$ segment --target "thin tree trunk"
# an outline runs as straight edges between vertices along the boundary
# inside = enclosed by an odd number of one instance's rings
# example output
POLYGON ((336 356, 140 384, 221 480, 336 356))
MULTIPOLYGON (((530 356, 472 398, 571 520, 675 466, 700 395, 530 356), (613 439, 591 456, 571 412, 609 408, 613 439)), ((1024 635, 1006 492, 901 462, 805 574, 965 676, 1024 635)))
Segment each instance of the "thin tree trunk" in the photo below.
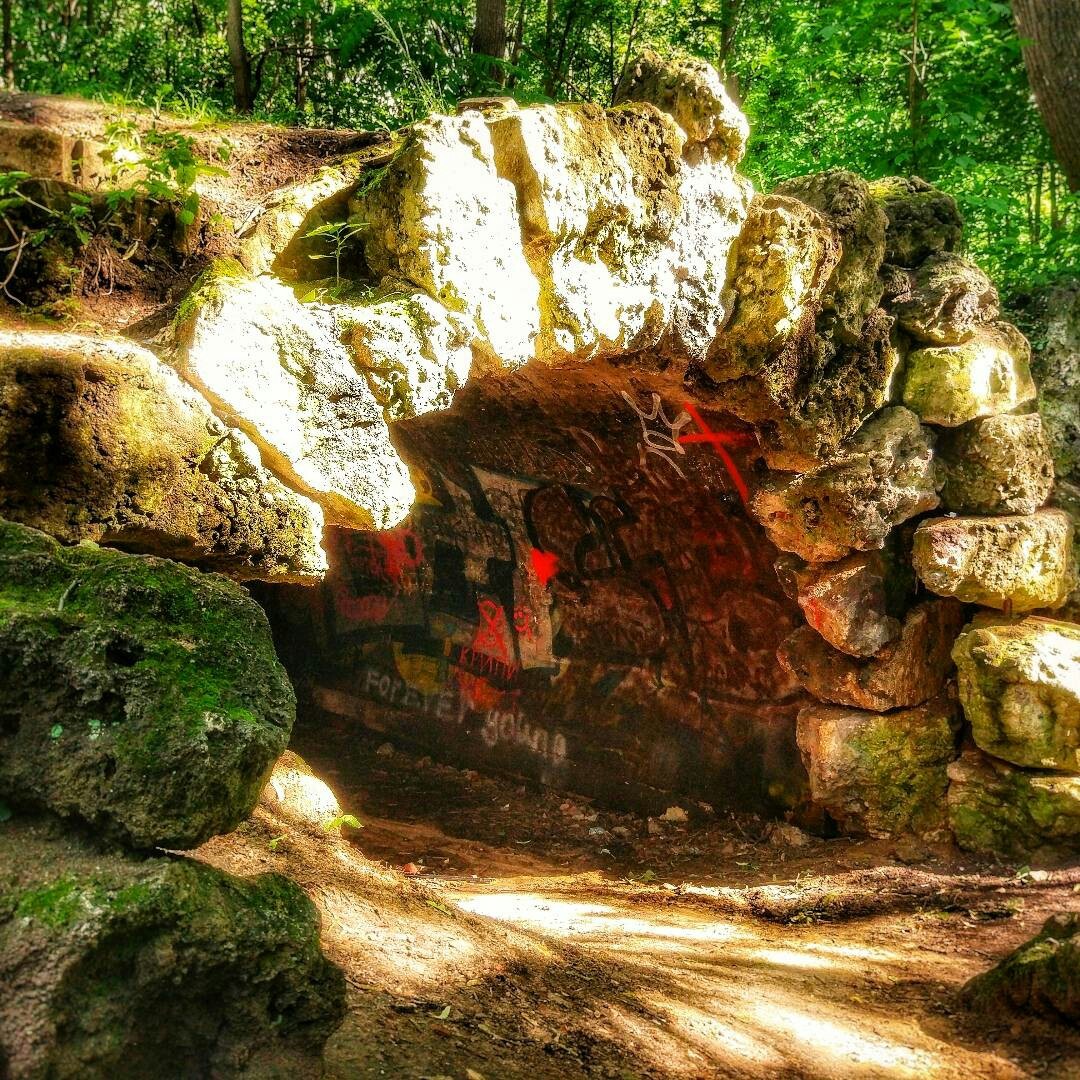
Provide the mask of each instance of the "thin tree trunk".
MULTIPOLYGON (((479 56, 491 58, 500 62, 505 59, 507 39, 506 34, 506 0, 477 0, 472 46, 473 53, 479 56)), ((490 75, 501 84, 503 80, 503 72, 500 65, 492 65, 490 75)))
POLYGON ((1055 153, 1072 192, 1080 189, 1080 105, 1080 0, 1012 0, 1028 76, 1040 114, 1046 126, 1055 153))
POLYGON ((1032 244, 1037 247, 1040 243, 1042 236, 1042 210, 1044 165, 1041 161, 1037 167, 1033 203, 1033 223, 1032 244))
POLYGON ((243 113, 251 113, 254 103, 251 88, 251 70, 250 59, 244 43, 242 5, 241 0, 228 0, 226 35, 233 78, 234 104, 237 111, 243 113))
POLYGON ((2 0, 2 49, 3 83, 5 89, 12 92, 15 88, 14 47, 12 25, 12 14, 13 0, 2 0))
POLYGON ((314 49, 312 30, 312 21, 310 17, 306 17, 303 21, 302 29, 296 51, 295 88, 295 105, 299 122, 302 122, 302 118, 306 108, 308 83, 308 64, 314 49))

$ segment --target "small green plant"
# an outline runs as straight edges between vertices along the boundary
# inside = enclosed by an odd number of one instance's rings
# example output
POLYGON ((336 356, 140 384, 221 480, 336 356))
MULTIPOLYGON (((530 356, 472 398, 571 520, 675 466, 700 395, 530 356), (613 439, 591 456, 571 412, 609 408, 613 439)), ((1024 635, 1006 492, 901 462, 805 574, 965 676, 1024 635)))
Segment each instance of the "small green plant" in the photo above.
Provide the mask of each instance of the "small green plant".
POLYGON ((31 179, 28 173, 20 171, 0 172, 0 219, 7 234, 0 246, 0 256, 6 257, 7 269, 0 288, 9 299, 21 306, 24 302, 11 293, 8 287, 14 278, 25 251, 41 246, 51 239, 72 240, 83 246, 90 240, 89 228, 91 209, 90 195, 76 191, 68 192, 68 203, 61 207, 53 207, 34 198, 26 192, 27 181, 31 179), (38 223, 32 226, 26 223, 26 211, 38 211, 38 223))
MULTIPOLYGON (((124 204, 129 204, 140 195, 155 201, 175 203, 179 221, 186 226, 194 222, 199 206, 199 197, 194 185, 200 176, 227 176, 226 168, 205 162, 196 155, 194 139, 179 132, 154 128, 142 133, 133 120, 122 118, 110 122, 105 129, 106 149, 101 155, 109 165, 113 181, 118 182, 133 173, 137 174, 129 186, 118 186, 106 194, 107 206, 114 211, 124 204)), ((232 147, 226 138, 217 147, 217 155, 223 164, 228 162, 232 147)))
POLYGON ((324 823, 323 828, 327 831, 334 831, 339 830, 344 826, 348 826, 352 828, 359 829, 365 827, 353 814, 343 813, 324 823))
POLYGON ((307 257, 314 260, 334 259, 335 285, 339 289, 341 285, 341 258, 348 243, 367 228, 367 222, 345 222, 327 223, 317 227, 304 234, 304 239, 325 238, 329 241, 331 251, 312 253, 307 257))
POLYGON ((268 843, 268 849, 272 852, 276 852, 283 841, 287 838, 285 833, 271 838, 268 843))

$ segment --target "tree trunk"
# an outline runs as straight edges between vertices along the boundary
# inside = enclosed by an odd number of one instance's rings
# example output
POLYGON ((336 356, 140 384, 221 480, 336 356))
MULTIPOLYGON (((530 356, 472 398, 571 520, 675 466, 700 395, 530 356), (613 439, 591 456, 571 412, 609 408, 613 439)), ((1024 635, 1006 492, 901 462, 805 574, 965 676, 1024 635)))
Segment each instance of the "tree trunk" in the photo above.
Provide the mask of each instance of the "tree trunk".
MULTIPOLYGON (((504 60, 506 49, 506 0, 477 0, 472 46, 473 53, 480 56, 493 58, 499 61, 504 60)), ((500 68, 494 68, 493 73, 498 82, 502 83, 502 72, 500 68)))
POLYGON ((1080 0, 1012 0, 1028 76, 1039 111, 1046 126, 1056 155, 1072 191, 1080 190, 1080 126, 1077 122, 1080 109, 1080 0))
POLYGON ((251 89, 251 72, 250 59, 244 43, 242 5, 241 0, 228 0, 226 37, 229 51, 229 58, 233 76, 234 104, 237 111, 243 113, 251 113, 254 104, 251 89))
POLYGON ((13 0, 2 0, 2 49, 3 85, 6 90, 13 91, 15 87, 14 52, 12 25, 12 12, 13 0))

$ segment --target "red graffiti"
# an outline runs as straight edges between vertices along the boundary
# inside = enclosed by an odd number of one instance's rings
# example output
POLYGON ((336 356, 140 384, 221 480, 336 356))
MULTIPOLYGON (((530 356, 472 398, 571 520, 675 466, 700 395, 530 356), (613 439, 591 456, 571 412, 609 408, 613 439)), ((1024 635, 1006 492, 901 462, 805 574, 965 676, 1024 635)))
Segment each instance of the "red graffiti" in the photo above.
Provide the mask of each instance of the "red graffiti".
POLYGON ((679 436, 678 440, 679 444, 700 443, 708 443, 713 445, 744 504, 748 502, 749 495, 748 488, 734 460, 728 452, 727 447, 744 447, 753 444, 753 437, 749 433, 716 431, 711 430, 694 405, 687 403, 684 408, 699 429, 698 433, 679 436))
POLYGON ((389 531, 374 533, 375 537, 382 549, 386 577, 397 582, 405 571, 417 568, 423 560, 423 551, 419 536, 412 529, 397 529, 389 531))
POLYGON ((494 600, 484 598, 477 603, 481 624, 474 636, 472 646, 475 651, 488 651, 492 655, 504 660, 508 660, 508 652, 504 633, 505 623, 505 615, 501 606, 494 600))
POLYGON ((531 554, 532 567, 541 586, 546 587, 559 570, 559 560, 557 555, 532 547, 531 554))
POLYGON ((518 605, 513 612, 513 625, 515 630, 521 638, 527 641, 532 642, 535 638, 531 613, 524 606, 518 605))
POLYGON ((351 594, 346 587, 342 586, 335 590, 334 599, 335 607, 339 617, 347 622, 370 623, 378 623, 385 620, 390 610, 391 599, 380 595, 363 595, 359 596, 351 594))

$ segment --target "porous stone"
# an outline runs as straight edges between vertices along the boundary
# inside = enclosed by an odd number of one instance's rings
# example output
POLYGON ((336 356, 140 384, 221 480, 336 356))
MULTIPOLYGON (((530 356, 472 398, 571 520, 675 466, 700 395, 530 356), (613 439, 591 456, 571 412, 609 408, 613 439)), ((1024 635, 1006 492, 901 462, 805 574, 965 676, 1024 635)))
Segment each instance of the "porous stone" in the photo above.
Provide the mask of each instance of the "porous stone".
POLYGON ((613 97, 616 105, 628 102, 648 102, 672 116, 691 143, 705 143, 716 154, 734 165, 742 158, 749 133, 748 121, 730 98, 716 69, 703 60, 690 57, 662 57, 652 50, 646 49, 625 69, 613 97))
POLYGON ((343 814, 337 798, 324 780, 317 776, 305 760, 291 750, 286 750, 274 764, 270 777, 259 798, 259 805, 292 824, 300 826, 310 831, 323 830, 343 814))
POLYGON ((934 437, 920 425, 917 416, 903 407, 888 408, 868 422, 842 447, 834 463, 807 475, 772 475, 753 496, 750 508, 779 549, 794 553, 811 563, 837 560, 856 550, 880 548, 893 526, 937 506, 940 482, 932 451, 934 437))
POLYGON ((853 554, 840 562, 780 566, 780 576, 791 581, 790 592, 800 605, 809 626, 831 645, 842 652, 857 657, 870 657, 901 634, 901 622, 889 613, 886 578, 891 571, 881 553, 853 554))
POLYGON ((1011 618, 981 613, 957 640, 952 654, 957 665, 960 698, 976 744, 987 753, 1018 765, 1080 774, 1080 625, 1039 617, 1011 618))
POLYGON ((997 323, 980 329, 964 344, 916 349, 907 358, 902 401, 925 422, 947 427, 955 427, 980 417, 1009 412, 1033 400, 1037 394, 1029 366, 1029 347, 1016 329, 1005 323, 997 323))
POLYGON ((833 648, 809 626, 800 627, 782 643, 777 654, 780 664, 811 693, 821 700, 867 710, 882 711, 919 705, 940 691, 953 666, 951 652, 956 635, 964 624, 963 606, 952 601, 928 601, 916 606, 906 616, 899 638, 883 647, 870 659, 856 659, 833 648))
POLYGON ((884 288, 877 273, 884 259, 887 217, 872 195, 866 181, 850 171, 835 169, 789 180, 777 185, 774 194, 793 197, 818 210, 838 233, 842 246, 842 255, 831 276, 818 322, 819 331, 839 340, 854 344, 860 339, 864 321, 880 300, 884 288))
POLYGON ((98 834, 135 847, 188 848, 232 829, 250 813, 277 757, 286 746, 296 710, 292 688, 275 655, 265 614, 239 587, 223 578, 153 557, 129 555, 85 544, 65 549, 41 532, 6 522, 0 523, 0 714, 0 789, 12 805, 42 808, 92 826, 98 834))
POLYGON ((522 225, 513 181, 500 175, 487 117, 479 111, 455 116, 433 115, 410 127, 393 159, 377 177, 357 191, 350 205, 353 214, 368 225, 363 238, 368 265, 377 278, 398 278, 427 293, 451 311, 461 314, 477 325, 495 355, 512 368, 535 357, 540 330, 540 285, 528 262, 522 244, 522 225))
POLYGON ((944 470, 944 483, 941 494, 943 508, 963 514, 1030 514, 1045 504, 1054 485, 1054 469, 1041 418, 1038 413, 984 417, 954 429, 947 429, 939 435, 936 451, 944 470))
POLYGON ((1074 586, 1075 574, 1072 556, 1073 526, 1070 517, 1060 510, 1048 509, 1026 516, 936 518, 920 523, 914 535, 912 562, 919 577, 931 591, 970 603, 1019 612, 1060 606, 1074 586))
POLYGON ((1032 370, 1039 387, 1038 407, 1045 424, 1057 476, 1080 486, 1080 280, 1074 279, 1039 290, 1029 299, 1028 311, 1034 348, 1032 370))
POLYGON ((1054 1022, 1067 1021, 1080 1024, 1080 913, 1064 913, 1049 917, 1037 935, 1007 955, 992 968, 970 980, 962 989, 962 1000, 977 1010, 993 1014, 1018 1013, 1041 1015, 1054 1022))
POLYGON ((292 491, 263 468, 258 450, 244 434, 219 422, 204 399, 150 353, 128 342, 65 334, 0 332, 0 516, 41 529, 67 542, 93 540, 187 561, 237 577, 305 583, 319 580, 327 568, 322 542, 322 512, 316 504, 292 491))
POLYGON ((412 505, 414 493, 408 472, 391 443, 383 409, 342 339, 367 317, 380 318, 360 305, 302 304, 288 287, 270 277, 250 278, 235 261, 220 260, 206 272, 177 311, 175 362, 182 374, 208 397, 218 412, 243 429, 259 446, 266 464, 289 485, 320 504, 328 520, 358 528, 386 528, 397 524, 412 505))
POLYGON ((997 291, 985 273, 974 264, 956 254, 938 254, 930 257, 911 274, 911 288, 907 296, 894 302, 892 308, 900 327, 919 341, 936 345, 958 345, 972 338, 981 327, 996 320, 1001 312, 997 291))
POLYGON ((887 837, 908 832, 934 839, 946 832, 946 766, 955 756, 955 742, 959 725, 954 701, 947 693, 920 707, 886 714, 815 704, 800 710, 797 723, 797 740, 810 776, 811 800, 830 814, 845 833, 887 837))
POLYGON ((885 258, 889 263, 904 267, 915 267, 934 254, 953 251, 960 242, 963 224, 955 199, 918 177, 889 177, 869 182, 870 191, 884 211, 888 219, 885 258))
POLYGON ((1080 851, 1080 777, 1022 769, 984 754, 971 746, 949 768, 948 806, 950 826, 959 845, 967 850, 1010 857, 1029 857, 1035 855, 1074 855, 1080 851))
POLYGON ((15 819, 0 829, 0 1056, 12 1080, 46 1076, 66 1080, 100 1077, 134 1080, 150 1077, 314 1077, 322 1075, 322 1047, 345 1015, 346 991, 344 976, 319 950, 319 913, 300 888, 277 873, 239 879, 191 859, 163 856, 147 859, 102 852, 56 830, 15 819))

